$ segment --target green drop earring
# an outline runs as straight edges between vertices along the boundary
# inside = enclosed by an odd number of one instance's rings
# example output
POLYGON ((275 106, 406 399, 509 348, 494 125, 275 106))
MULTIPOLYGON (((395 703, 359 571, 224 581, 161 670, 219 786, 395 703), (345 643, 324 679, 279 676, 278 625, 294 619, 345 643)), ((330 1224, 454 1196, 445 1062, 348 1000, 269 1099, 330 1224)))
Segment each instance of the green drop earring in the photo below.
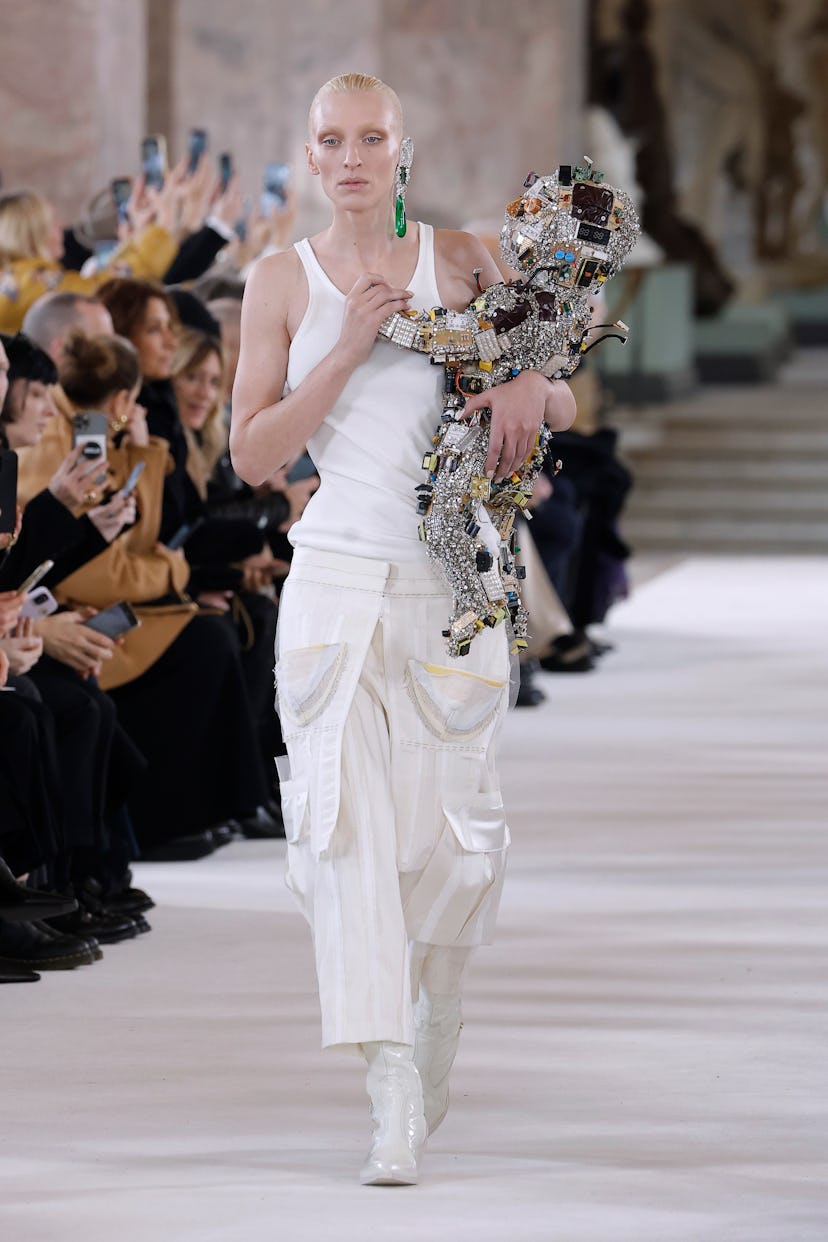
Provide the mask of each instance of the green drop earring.
POLYGON ((400 239, 406 235, 407 223, 405 208, 405 197, 409 182, 411 166, 413 161, 413 140, 409 137, 404 137, 401 143, 399 159, 395 176, 395 233, 400 239))

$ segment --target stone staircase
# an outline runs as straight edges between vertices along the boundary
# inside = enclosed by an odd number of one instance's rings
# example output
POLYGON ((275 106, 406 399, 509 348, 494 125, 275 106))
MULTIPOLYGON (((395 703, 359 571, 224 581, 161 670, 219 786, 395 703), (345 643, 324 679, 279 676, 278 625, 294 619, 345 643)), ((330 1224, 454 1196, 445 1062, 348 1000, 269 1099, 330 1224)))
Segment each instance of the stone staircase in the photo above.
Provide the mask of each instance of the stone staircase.
POLYGON ((636 479, 622 522, 622 535, 639 552, 687 553, 828 554, 828 350, 816 348, 798 351, 772 384, 704 386, 687 399, 657 407, 619 409, 611 418, 621 431, 621 453, 636 479))

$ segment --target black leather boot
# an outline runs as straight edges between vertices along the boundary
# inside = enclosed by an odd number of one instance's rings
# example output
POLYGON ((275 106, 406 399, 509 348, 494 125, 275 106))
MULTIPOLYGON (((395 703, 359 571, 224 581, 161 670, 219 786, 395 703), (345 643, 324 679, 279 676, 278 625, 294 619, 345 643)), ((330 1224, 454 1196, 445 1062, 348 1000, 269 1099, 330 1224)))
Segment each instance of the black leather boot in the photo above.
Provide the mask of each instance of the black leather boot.
POLYGON ((64 895, 47 893, 19 884, 5 862, 0 858, 0 917, 8 922, 27 922, 69 913, 77 909, 77 904, 73 898, 64 895))

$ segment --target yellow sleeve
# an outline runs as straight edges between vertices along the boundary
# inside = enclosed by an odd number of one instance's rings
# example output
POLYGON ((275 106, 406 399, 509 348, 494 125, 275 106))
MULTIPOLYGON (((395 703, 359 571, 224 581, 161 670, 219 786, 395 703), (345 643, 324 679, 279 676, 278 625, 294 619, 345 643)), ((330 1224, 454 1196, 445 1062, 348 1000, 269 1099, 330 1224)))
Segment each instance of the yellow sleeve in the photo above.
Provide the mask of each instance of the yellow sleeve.
POLYGON ((157 225, 148 225, 111 255, 101 273, 92 278, 99 284, 115 275, 155 278, 160 279, 170 266, 178 250, 178 242, 164 229, 157 225))
POLYGON ((170 266, 178 250, 177 242, 166 230, 156 225, 149 225, 112 254, 103 270, 87 277, 78 272, 64 269, 58 264, 40 260, 19 260, 0 272, 0 332, 12 334, 20 331, 27 311, 45 293, 61 291, 93 295, 103 283, 115 276, 129 276, 160 279, 170 266))

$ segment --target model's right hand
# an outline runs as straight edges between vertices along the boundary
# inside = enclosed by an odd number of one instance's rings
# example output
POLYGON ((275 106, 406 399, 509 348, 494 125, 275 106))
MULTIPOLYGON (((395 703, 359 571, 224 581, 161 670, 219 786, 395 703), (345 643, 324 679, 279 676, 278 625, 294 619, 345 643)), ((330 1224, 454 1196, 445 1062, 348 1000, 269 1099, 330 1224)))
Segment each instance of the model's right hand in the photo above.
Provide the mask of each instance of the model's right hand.
POLYGON ((380 324, 394 312, 406 310, 413 295, 411 291, 392 287, 380 274, 365 272, 358 278, 346 298, 343 324, 337 350, 355 366, 364 362, 368 357, 374 344, 380 324))

